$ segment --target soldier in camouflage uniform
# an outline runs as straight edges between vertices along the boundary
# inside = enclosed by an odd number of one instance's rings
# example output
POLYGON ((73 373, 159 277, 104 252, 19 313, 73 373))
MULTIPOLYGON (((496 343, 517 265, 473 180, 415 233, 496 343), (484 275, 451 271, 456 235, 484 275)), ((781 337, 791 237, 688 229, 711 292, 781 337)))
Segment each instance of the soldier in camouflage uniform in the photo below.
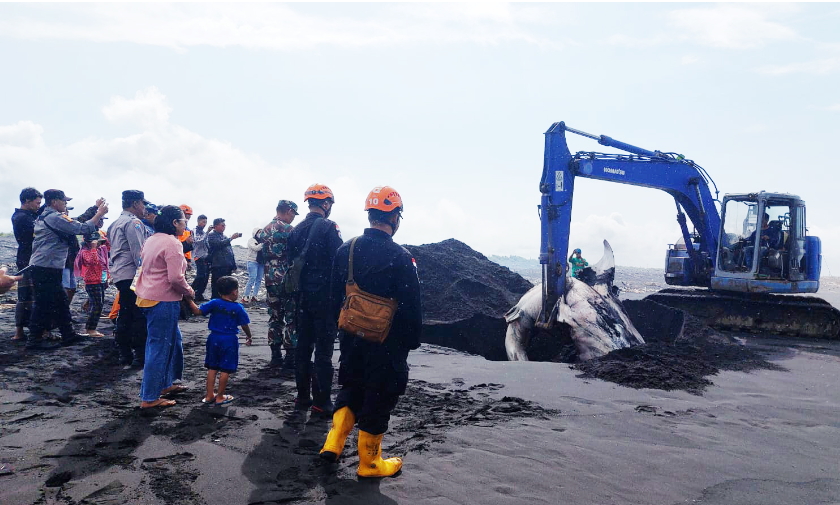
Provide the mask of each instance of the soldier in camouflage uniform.
POLYGON ((293 229, 291 225, 298 213, 296 204, 288 200, 280 200, 276 209, 277 214, 267 226, 255 234, 256 242, 265 244, 263 251, 265 263, 265 282, 270 316, 268 334, 268 339, 271 352, 271 361, 269 365, 274 367, 282 365, 284 369, 294 370, 294 351, 296 344, 296 338, 294 322, 295 316, 295 301, 293 297, 281 292, 281 285, 285 274, 289 267, 287 241, 293 229), (282 355, 282 349, 285 349, 285 362, 282 355))

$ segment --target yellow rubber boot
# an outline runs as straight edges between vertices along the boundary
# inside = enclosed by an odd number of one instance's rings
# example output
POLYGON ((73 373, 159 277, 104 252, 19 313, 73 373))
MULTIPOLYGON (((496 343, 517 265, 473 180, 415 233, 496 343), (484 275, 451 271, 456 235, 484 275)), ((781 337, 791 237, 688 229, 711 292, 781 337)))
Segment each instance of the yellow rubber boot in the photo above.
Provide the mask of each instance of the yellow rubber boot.
POLYGON ((360 463, 357 473, 360 477, 388 477, 393 475, 399 471, 402 466, 402 462, 401 458, 396 457, 383 460, 381 456, 381 443, 383 435, 373 435, 365 431, 359 430, 358 448, 360 463))
POLYGON ((325 443, 320 453, 320 458, 334 462, 337 461, 345 445, 346 440, 352 430, 355 423, 355 417, 352 411, 347 407, 343 407, 334 412, 332 426, 329 432, 325 443))

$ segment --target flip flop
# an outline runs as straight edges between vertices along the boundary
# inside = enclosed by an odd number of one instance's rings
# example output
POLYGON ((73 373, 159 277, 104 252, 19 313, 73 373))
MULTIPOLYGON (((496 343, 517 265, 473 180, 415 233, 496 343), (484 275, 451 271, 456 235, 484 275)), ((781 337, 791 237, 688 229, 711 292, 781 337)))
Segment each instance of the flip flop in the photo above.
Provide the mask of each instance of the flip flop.
POLYGON ((209 400, 211 401, 206 400, 206 398, 202 398, 200 402, 204 405, 212 405, 216 402, 213 400, 209 400))
POLYGON ((170 407, 175 405, 177 403, 173 400, 169 400, 161 398, 154 404, 149 406, 143 407, 141 404, 141 410, 157 409, 161 409, 170 407))
POLYGON ((221 402, 216 401, 215 405, 218 406, 224 405, 230 403, 235 399, 232 395, 224 395, 224 400, 221 402))

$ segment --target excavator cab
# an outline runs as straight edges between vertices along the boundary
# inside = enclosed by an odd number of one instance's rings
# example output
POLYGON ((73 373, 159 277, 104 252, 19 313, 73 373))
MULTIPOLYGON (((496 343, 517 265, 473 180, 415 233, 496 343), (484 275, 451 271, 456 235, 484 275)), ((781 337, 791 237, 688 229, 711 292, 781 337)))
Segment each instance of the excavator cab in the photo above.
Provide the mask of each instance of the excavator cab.
POLYGON ((798 196, 778 193, 768 193, 763 191, 759 193, 726 195, 723 200, 718 253, 714 274, 711 280, 711 289, 749 293, 813 293, 818 291, 821 259, 821 246, 818 237, 808 237, 805 222, 805 203, 798 196))

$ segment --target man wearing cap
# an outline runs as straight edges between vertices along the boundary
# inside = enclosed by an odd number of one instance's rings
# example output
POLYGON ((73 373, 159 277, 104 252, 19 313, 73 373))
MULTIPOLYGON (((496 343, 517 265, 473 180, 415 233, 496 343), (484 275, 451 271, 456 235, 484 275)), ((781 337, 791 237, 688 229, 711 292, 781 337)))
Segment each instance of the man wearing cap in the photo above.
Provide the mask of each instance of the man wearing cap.
POLYGON ((198 216, 196 229, 194 230, 193 257, 196 267, 196 276, 191 286, 195 292, 196 296, 195 301, 197 302, 206 301, 204 295, 209 277, 209 266, 208 249, 206 240, 207 236, 205 229, 207 225, 207 216, 202 214, 198 216))
POLYGON ((216 218, 213 222, 213 230, 207 234, 207 243, 210 262, 211 286, 211 297, 215 299, 220 297, 216 284, 217 280, 222 277, 231 275, 236 269, 236 264, 234 255, 231 244, 231 241, 241 237, 242 233, 234 233, 229 239, 223 235, 226 228, 225 220, 222 218, 216 218))
POLYGON ((582 253, 581 249, 575 249, 570 257, 568 261, 571 266, 571 273, 573 277, 578 278, 580 271, 584 268, 589 265, 587 261, 582 257, 582 253))
MULTIPOLYGON (((28 187, 22 190, 19 197, 21 204, 20 208, 15 210, 12 220, 14 235, 18 245, 16 260, 17 271, 21 271, 29 265, 34 237, 34 226, 41 204, 43 196, 36 188, 28 187)), ((15 311, 15 320, 16 330, 13 339, 19 341, 25 339, 24 328, 29 326, 34 295, 32 282, 31 271, 26 271, 19 282, 18 287, 18 299, 15 311)))
POLYGON ((269 308, 268 340, 271 351, 271 359, 269 366, 275 367, 282 366, 287 370, 294 370, 294 352, 296 341, 294 322, 295 303, 293 297, 284 293, 281 287, 284 276, 289 267, 288 256, 288 239, 293 229, 291 225, 298 213, 296 204, 288 200, 280 200, 276 208, 276 215, 268 225, 254 235, 257 242, 264 244, 263 251, 265 263, 265 283, 269 308), (285 362, 281 353, 285 348, 285 362))
POLYGON ((136 295, 130 287, 140 265, 140 252, 147 236, 146 228, 140 219, 146 216, 146 207, 150 202, 146 201, 143 192, 138 190, 127 190, 122 193, 122 212, 119 217, 108 229, 108 239, 111 245, 110 256, 111 273, 112 279, 119 293, 120 307, 115 332, 115 338, 119 351, 121 364, 143 365, 145 357, 146 323, 144 316, 136 304, 136 295))
POLYGON ((82 234, 95 233, 104 216, 108 211, 108 206, 101 198, 98 202, 97 210, 90 220, 84 223, 80 223, 65 215, 69 199, 62 190, 51 189, 44 192, 45 208, 35 222, 34 231, 33 251, 30 261, 35 293, 35 300, 30 325, 30 334, 27 340, 27 349, 45 349, 50 347, 41 337, 48 325, 53 324, 58 327, 61 334, 61 345, 69 345, 86 336, 76 333, 73 327, 67 295, 62 286, 62 273, 67 256, 70 241, 76 241, 76 235, 82 234))

